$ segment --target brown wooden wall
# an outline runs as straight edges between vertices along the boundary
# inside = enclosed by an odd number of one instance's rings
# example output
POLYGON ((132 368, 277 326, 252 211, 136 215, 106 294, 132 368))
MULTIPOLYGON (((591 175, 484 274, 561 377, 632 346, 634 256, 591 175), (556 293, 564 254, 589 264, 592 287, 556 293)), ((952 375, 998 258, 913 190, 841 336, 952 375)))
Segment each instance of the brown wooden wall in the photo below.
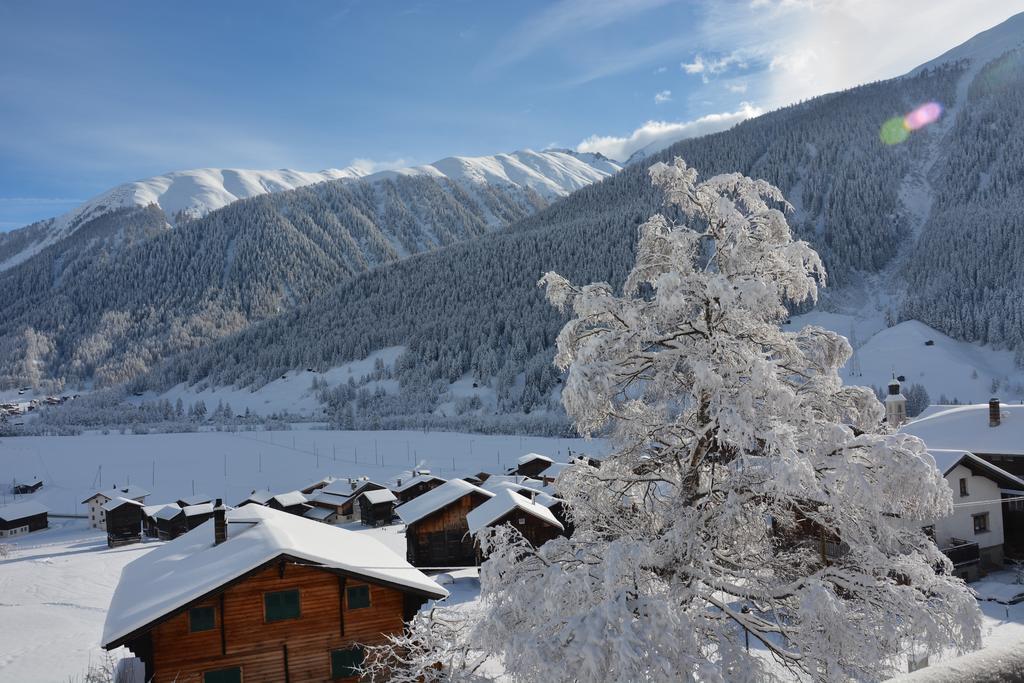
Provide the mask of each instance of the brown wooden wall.
MULTIPOLYGON (((396 589, 370 584, 370 607, 352 610, 344 608, 344 636, 341 632, 340 598, 342 594, 338 575, 311 567, 287 564, 282 579, 276 566, 258 573, 223 592, 223 604, 219 595, 200 604, 216 607, 215 629, 190 634, 187 610, 154 628, 152 633, 154 682, 202 683, 202 672, 241 665, 244 683, 330 681, 330 651, 356 643, 375 644, 385 641, 384 634, 401 632, 403 625, 404 594, 396 589), (264 592, 299 588, 301 616, 297 619, 266 623, 264 619, 264 592), (283 668, 287 646, 288 676, 283 668)), ((345 588, 368 584, 360 580, 345 578, 345 588)))
POLYGON ((477 563, 473 539, 469 534, 467 514, 489 498, 477 493, 470 493, 439 510, 407 527, 407 560, 415 566, 428 567, 469 566, 477 563))

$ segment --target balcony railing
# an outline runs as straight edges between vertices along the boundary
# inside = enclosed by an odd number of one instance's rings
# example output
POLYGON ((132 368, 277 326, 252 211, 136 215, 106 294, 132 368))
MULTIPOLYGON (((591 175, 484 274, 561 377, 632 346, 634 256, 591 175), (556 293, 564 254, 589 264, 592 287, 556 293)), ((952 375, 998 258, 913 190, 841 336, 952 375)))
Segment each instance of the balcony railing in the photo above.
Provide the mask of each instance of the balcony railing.
POLYGON ((968 564, 975 563, 980 561, 980 552, 978 544, 974 542, 969 542, 959 539, 951 539, 952 545, 942 549, 942 551, 950 560, 954 566, 960 566, 968 564))

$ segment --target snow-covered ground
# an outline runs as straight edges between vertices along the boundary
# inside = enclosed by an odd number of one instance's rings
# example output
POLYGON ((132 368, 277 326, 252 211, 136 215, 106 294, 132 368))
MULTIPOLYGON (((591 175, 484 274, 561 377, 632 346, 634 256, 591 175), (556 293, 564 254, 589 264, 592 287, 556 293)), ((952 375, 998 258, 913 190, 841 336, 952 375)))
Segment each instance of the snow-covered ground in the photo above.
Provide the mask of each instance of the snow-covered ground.
POLYGON ((966 403, 984 403, 993 395, 998 395, 1005 401, 1024 400, 1024 372, 1015 366, 1012 352, 956 340, 916 320, 906 321, 887 328, 882 315, 858 316, 815 311, 804 315, 795 316, 785 328, 793 330, 812 324, 840 333, 850 339, 856 355, 842 370, 843 381, 849 384, 885 386, 894 374, 906 377, 906 384, 919 383, 926 388, 933 403, 937 403, 942 395, 966 403), (993 391, 994 380, 999 386, 993 391))
MULTIPOLYGON (((52 520, 50 529, 17 538, 8 557, 0 560, 0 683, 26 683, 60 681, 80 681, 91 664, 99 664, 105 655, 99 644, 107 607, 123 566, 159 544, 155 541, 108 550, 103 533, 85 528, 84 520, 52 520)), ((1024 603, 1010 606, 983 600, 985 648, 1024 642, 1024 603)), ((424 606, 461 610, 477 608, 480 588, 476 570, 470 569, 450 572, 451 580, 440 578, 451 594, 445 601, 424 606)), ((404 526, 399 525, 370 529, 353 522, 344 526, 373 536, 403 555, 405 550, 404 526)), ((1001 571, 974 585, 982 593, 1012 593, 1013 574, 1001 571)), ((488 662, 487 669, 492 673, 500 671, 499 664, 488 662)), ((120 650, 115 655, 126 655, 128 651, 120 650)))
POLYGON ((81 502, 98 488, 133 483, 153 492, 146 503, 169 502, 193 493, 223 498, 231 505, 244 499, 254 488, 282 492, 302 487, 327 476, 390 478, 417 464, 445 478, 510 467, 523 454, 536 451, 561 461, 568 457, 568 450, 604 455, 605 442, 525 436, 495 436, 441 432, 357 432, 298 429, 272 432, 208 432, 156 435, 87 434, 73 437, 21 437, 0 439, 0 502, 13 502, 7 483, 40 477, 45 483, 37 493, 17 499, 40 501, 56 513, 85 514, 81 502))

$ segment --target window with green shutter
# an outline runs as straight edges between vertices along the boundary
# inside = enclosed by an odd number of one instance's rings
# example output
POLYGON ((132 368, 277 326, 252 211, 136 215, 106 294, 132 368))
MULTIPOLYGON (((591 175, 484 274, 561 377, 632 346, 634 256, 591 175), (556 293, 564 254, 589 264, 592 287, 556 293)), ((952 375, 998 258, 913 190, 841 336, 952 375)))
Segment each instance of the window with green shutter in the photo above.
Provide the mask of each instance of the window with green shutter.
POLYGON ((240 667, 231 668, 205 672, 203 675, 203 683, 242 683, 242 676, 240 667))
POLYGON ((331 651, 331 676, 335 679, 358 676, 359 670, 364 660, 364 653, 363 649, 359 647, 349 649, 337 650, 331 651))
POLYGON ((347 589, 347 593, 348 609, 356 609, 365 608, 370 606, 370 596, 369 587, 364 585, 351 587, 347 589))
POLYGON ((205 607, 194 607, 189 610, 189 628, 190 632, 197 632, 211 630, 215 628, 215 608, 210 605, 205 607))
POLYGON ((264 593, 265 613, 265 621, 270 622, 298 618, 300 614, 300 598, 298 589, 264 593))

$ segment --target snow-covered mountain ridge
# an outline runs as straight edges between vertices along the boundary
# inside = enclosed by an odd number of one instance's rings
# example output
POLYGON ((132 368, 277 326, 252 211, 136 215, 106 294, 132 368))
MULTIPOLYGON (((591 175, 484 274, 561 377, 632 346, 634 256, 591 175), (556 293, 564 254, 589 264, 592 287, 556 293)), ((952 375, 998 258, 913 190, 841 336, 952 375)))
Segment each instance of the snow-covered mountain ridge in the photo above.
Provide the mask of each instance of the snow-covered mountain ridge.
POLYGON ((391 179, 397 176, 426 176, 453 181, 469 190, 482 185, 497 185, 529 190, 548 200, 563 196, 617 172, 622 166, 598 154, 579 154, 566 150, 522 151, 475 157, 448 157, 430 164, 368 174, 359 165, 313 172, 286 169, 260 170, 209 168, 176 171, 119 185, 92 198, 65 214, 24 228, 27 244, 13 253, 0 254, 0 271, 15 266, 46 247, 67 237, 91 221, 118 210, 156 205, 164 212, 171 226, 183 219, 196 219, 236 201, 265 194, 282 192, 327 181, 364 179, 370 182, 391 179))

